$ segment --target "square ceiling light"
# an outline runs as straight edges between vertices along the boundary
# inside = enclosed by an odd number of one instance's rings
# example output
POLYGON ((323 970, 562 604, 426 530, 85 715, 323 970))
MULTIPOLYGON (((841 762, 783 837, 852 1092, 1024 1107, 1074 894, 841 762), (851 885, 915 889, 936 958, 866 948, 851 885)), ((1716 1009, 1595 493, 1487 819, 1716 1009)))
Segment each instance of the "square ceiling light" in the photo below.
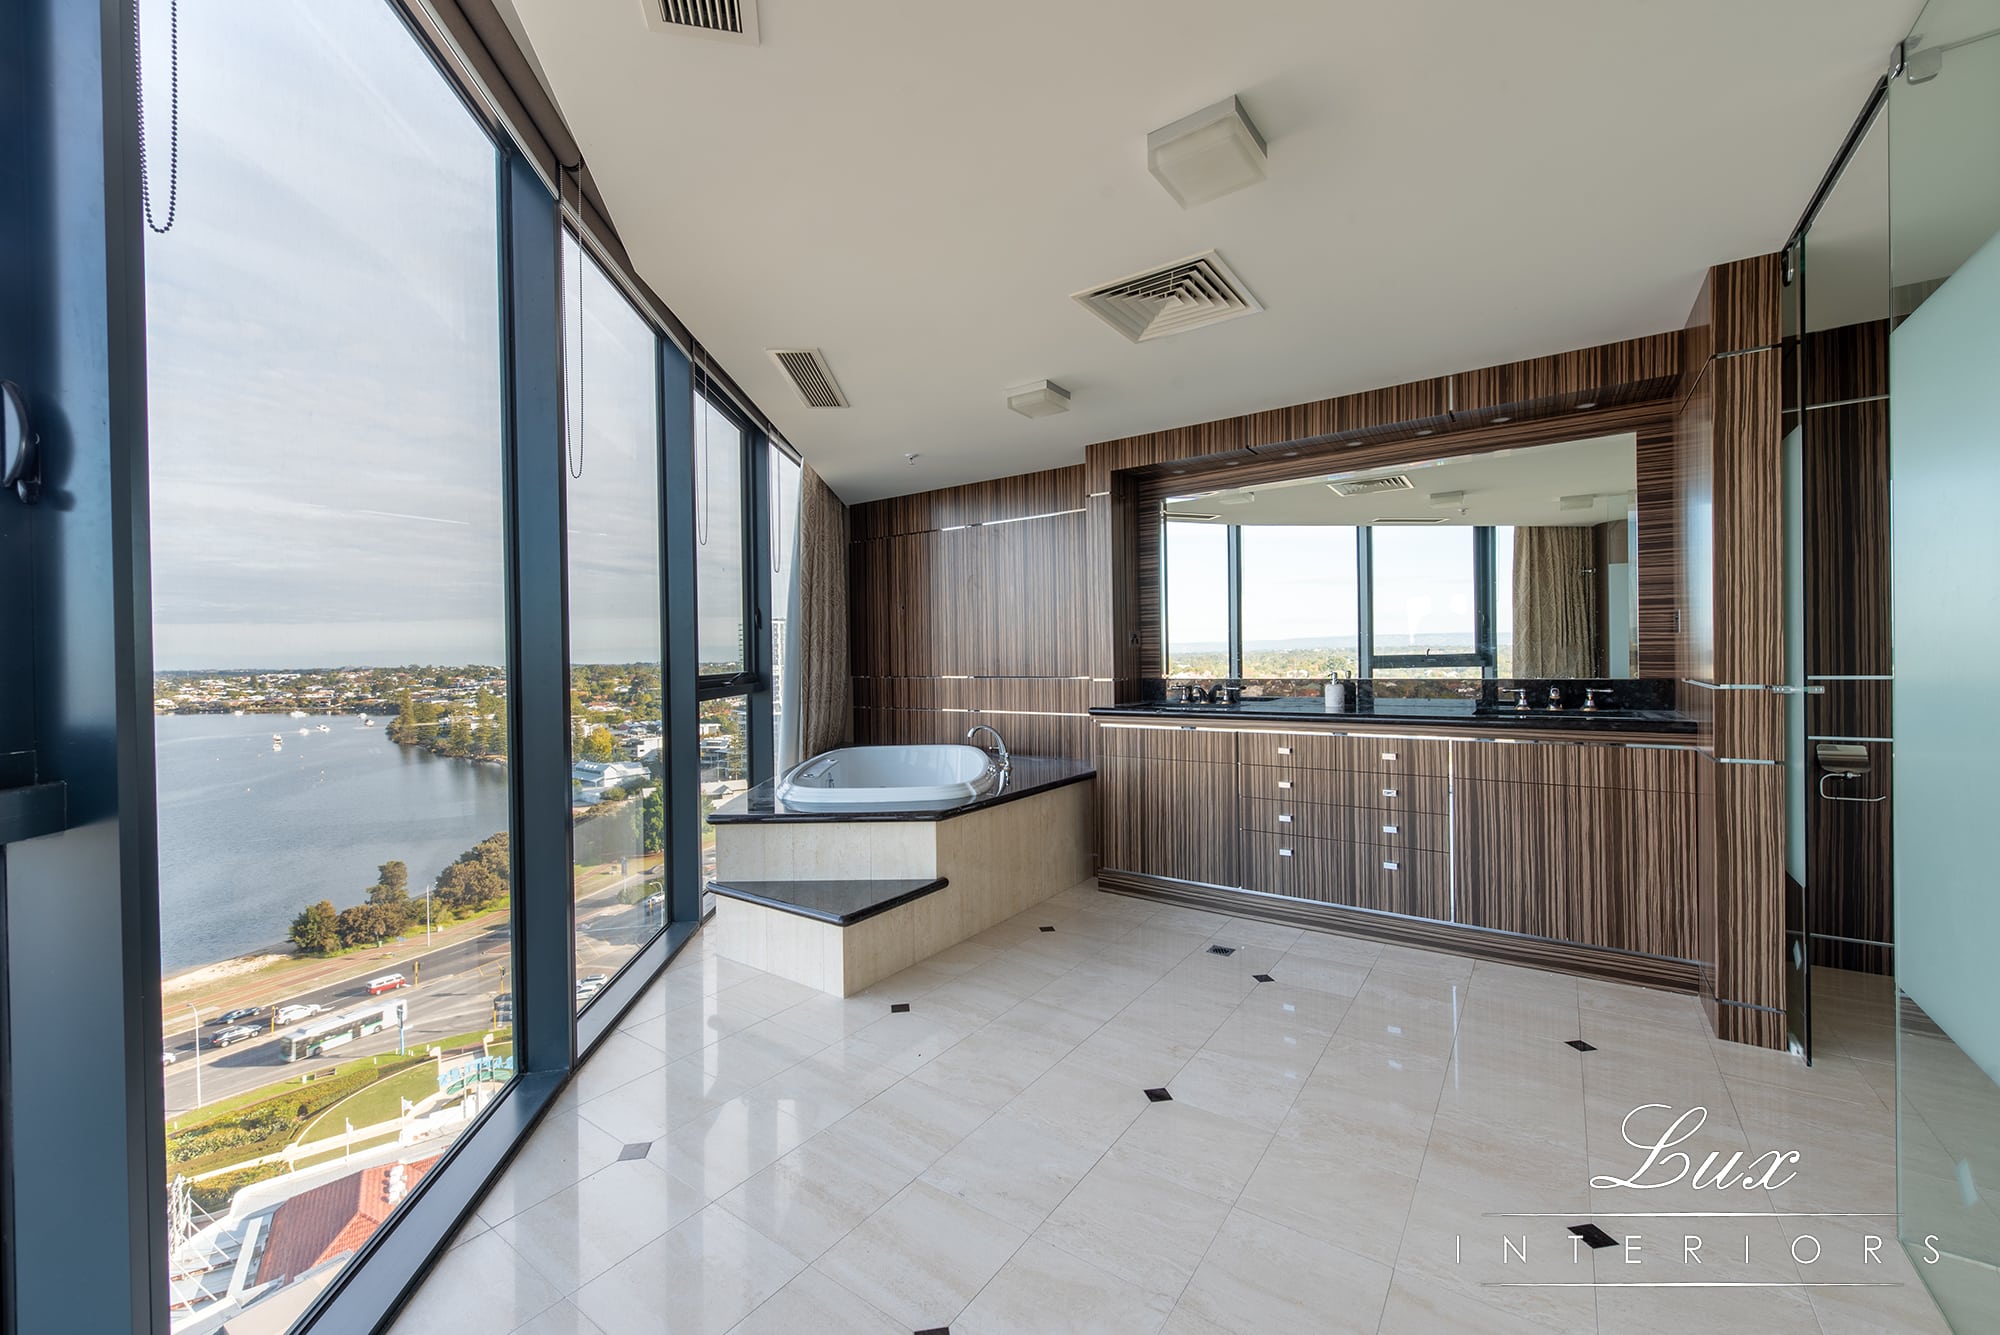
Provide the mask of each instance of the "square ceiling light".
POLYGON ((1029 418, 1037 418, 1067 411, 1070 405, 1070 393, 1059 385, 1045 379, 1010 388, 1005 392, 1009 409, 1029 418))
POLYGON ((1233 95, 1147 135, 1148 169, 1183 208, 1201 204, 1264 180, 1266 173, 1266 148, 1264 140, 1245 113, 1238 98, 1233 95))

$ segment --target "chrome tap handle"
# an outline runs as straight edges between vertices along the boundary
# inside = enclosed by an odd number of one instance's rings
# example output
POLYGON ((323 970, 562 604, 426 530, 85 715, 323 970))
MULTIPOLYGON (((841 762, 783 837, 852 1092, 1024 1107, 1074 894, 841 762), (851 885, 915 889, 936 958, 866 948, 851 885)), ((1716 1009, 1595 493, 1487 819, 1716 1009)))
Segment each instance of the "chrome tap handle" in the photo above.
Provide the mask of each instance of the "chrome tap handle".
POLYGON ((1529 707, 1527 701, 1528 692, 1526 688, 1508 688, 1501 693, 1511 693, 1517 697, 1513 708, 1518 711, 1526 711, 1529 707))

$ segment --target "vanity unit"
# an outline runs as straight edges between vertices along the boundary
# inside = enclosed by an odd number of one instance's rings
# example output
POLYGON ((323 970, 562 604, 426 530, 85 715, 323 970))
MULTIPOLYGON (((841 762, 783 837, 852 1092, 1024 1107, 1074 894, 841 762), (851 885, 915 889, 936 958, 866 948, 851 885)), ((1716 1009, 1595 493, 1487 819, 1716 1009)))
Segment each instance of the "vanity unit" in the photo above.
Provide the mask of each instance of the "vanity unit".
POLYGON ((1696 986, 1693 874, 1697 757, 1682 723, 1670 717, 1505 716, 1418 723, 1292 710, 1215 712, 1136 706, 1097 709, 1101 884, 1240 912, 1687 990, 1696 986))

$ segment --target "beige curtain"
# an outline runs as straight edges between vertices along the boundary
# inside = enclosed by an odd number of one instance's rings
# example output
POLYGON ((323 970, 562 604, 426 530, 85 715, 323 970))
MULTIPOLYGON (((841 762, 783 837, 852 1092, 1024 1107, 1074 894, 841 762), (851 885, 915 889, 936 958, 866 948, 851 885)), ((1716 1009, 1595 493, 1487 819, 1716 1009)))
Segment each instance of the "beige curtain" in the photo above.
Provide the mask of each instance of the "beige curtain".
POLYGON ((1593 585, 1587 574, 1592 562, 1591 529, 1580 527, 1519 527, 1514 532, 1513 609, 1513 678, 1586 678, 1594 675, 1593 585))
POLYGON ((787 719, 796 721, 796 741, 788 737, 786 763, 794 763, 846 744, 851 736, 848 588, 848 522, 846 508, 809 464, 803 467, 800 482, 796 560, 798 602, 789 643, 787 719))

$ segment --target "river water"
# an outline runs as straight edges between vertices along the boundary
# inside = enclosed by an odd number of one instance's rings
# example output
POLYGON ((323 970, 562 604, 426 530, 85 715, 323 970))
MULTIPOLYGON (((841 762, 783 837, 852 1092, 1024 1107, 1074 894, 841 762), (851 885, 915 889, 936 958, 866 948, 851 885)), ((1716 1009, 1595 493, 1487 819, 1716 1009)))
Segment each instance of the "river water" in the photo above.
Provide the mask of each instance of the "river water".
POLYGON ((507 828, 507 773, 504 767, 436 757, 424 749, 396 746, 384 736, 385 718, 366 728, 356 716, 193 715, 156 718, 163 971, 173 972, 269 947, 284 940, 292 919, 306 904, 325 897, 338 908, 362 902, 381 862, 399 858, 408 865, 410 890, 416 898, 441 870, 474 844, 507 828), (283 750, 271 750, 272 733, 282 734, 283 750))

